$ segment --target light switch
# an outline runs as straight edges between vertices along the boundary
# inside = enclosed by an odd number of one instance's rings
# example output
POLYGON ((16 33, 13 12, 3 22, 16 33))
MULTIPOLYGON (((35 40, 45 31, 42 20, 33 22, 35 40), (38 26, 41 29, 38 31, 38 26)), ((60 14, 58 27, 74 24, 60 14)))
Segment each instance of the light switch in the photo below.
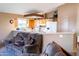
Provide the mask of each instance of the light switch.
POLYGON ((59 35, 60 38, 63 38, 63 35, 59 35))

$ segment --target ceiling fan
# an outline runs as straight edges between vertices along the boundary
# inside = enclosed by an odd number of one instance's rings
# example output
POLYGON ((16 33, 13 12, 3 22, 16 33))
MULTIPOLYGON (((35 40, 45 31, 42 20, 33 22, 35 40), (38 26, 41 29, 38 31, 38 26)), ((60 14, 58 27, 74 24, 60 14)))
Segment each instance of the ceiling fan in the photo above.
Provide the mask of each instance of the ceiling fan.
POLYGON ((44 14, 41 14, 41 11, 37 10, 31 10, 27 12, 28 13, 23 16, 26 17, 33 17, 44 18, 44 14))

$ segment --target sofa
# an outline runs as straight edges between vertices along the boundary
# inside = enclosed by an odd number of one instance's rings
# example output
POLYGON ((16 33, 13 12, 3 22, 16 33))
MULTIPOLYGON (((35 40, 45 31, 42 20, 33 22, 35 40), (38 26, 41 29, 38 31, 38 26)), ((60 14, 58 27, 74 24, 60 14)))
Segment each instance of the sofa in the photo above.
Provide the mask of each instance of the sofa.
POLYGON ((16 31, 12 31, 3 43, 4 43, 4 47, 0 49, 0 56, 72 56, 59 45, 57 43, 53 41, 53 42, 48 44, 45 48, 46 49, 42 51, 43 45, 43 35, 38 33, 32 33, 26 32, 16 31))
POLYGON ((43 44, 42 46, 43 40, 42 42, 43 38, 42 34, 35 33, 31 33, 18 31, 12 31, 9 35, 7 39, 3 42, 5 45, 0 51, 0 55, 7 55, 18 56, 20 55, 25 56, 32 56, 30 55, 34 56, 39 55, 42 53, 42 48, 43 44), (13 51, 14 51, 12 55, 12 53, 9 53, 12 52, 13 51), (7 51, 6 52, 5 52, 3 51, 7 51), (8 51, 9 51, 11 52, 7 52, 8 51), (6 53, 7 53, 8 54, 6 54, 6 53), (18 53, 20 54, 17 54, 18 53))

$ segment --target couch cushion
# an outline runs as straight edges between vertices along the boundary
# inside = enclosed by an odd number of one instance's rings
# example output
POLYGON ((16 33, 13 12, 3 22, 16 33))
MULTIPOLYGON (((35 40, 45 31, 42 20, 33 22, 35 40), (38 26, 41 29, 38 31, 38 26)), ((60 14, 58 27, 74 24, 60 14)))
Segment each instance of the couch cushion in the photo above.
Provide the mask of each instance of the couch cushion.
POLYGON ((30 39, 28 41, 29 44, 26 44, 26 46, 24 46, 24 51, 27 53, 35 53, 40 54, 42 51, 42 35, 35 33, 31 33, 29 37, 30 39))
POLYGON ((20 46, 24 46, 24 42, 23 38, 20 34, 19 32, 13 39, 12 42, 13 40, 13 44, 20 47, 20 46))

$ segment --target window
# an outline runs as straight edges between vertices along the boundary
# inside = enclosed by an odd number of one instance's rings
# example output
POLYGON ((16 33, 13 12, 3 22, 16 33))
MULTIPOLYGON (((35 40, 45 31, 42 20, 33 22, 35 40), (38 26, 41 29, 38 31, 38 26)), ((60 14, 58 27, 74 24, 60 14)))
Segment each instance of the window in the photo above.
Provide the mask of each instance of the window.
POLYGON ((46 32, 56 32, 57 30, 57 22, 48 21, 46 25, 46 32))
POLYGON ((40 22, 40 26, 46 26, 46 19, 41 19, 40 22))
POLYGON ((46 21, 46 25, 43 27, 41 27, 40 31, 41 29, 41 33, 42 32, 48 33, 57 32, 57 22, 50 21, 46 21))
POLYGON ((18 21, 18 28, 21 30, 25 30, 26 28, 26 20, 24 19, 19 18, 18 21))

